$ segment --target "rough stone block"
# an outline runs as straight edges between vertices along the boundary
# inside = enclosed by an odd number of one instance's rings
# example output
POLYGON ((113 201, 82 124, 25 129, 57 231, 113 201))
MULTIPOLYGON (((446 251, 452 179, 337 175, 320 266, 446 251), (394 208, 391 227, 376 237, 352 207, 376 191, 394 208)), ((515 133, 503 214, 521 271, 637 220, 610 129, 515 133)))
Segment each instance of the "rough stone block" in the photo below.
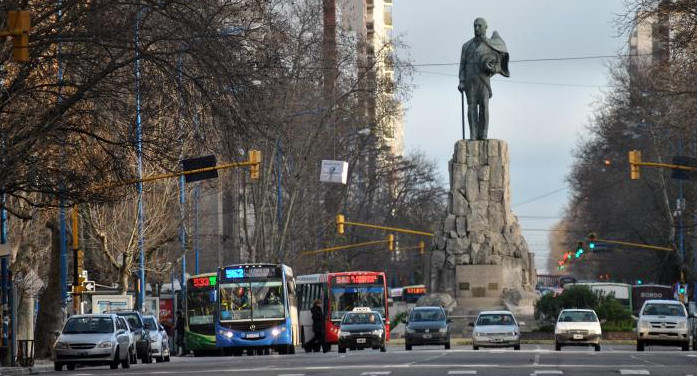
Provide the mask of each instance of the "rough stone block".
POLYGON ((462 237, 466 236, 467 232, 467 220, 465 216, 459 216, 457 217, 456 218, 456 223, 455 227, 458 234, 458 235, 462 237))
POLYGON ((490 177, 490 166, 483 166, 483 167, 479 169, 478 173, 479 175, 478 177, 480 181, 488 181, 490 177))
POLYGON ((488 156, 496 156, 500 155, 500 146, 502 142, 497 140, 489 140, 488 149, 488 156))
POLYGON ((444 223, 443 230, 445 231, 449 231, 456 228, 456 219, 457 217, 453 214, 448 214, 445 219, 443 223, 444 223))

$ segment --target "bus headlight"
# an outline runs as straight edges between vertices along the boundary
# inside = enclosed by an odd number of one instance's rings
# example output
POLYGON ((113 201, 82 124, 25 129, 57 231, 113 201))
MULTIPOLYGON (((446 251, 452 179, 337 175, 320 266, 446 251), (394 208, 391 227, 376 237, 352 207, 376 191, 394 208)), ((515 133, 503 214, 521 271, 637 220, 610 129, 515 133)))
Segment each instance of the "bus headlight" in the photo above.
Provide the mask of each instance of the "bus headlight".
POLYGON ((280 332, 278 329, 274 328, 271 332, 272 336, 276 337, 277 336, 281 333, 280 332))

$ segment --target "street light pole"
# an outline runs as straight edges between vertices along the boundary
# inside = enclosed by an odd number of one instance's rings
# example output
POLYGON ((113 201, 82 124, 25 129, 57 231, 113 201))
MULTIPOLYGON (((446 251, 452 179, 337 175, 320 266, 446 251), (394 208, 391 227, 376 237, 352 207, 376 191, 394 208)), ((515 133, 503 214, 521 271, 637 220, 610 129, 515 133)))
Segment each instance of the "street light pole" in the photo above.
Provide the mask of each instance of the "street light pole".
MULTIPOLYGON (((142 9, 137 12, 134 37, 135 55, 134 69, 135 81, 136 123, 136 148, 139 181, 143 178, 142 153, 142 134, 141 117, 140 66, 139 33, 139 27, 142 9)), ((137 183, 138 199, 138 244, 140 257, 139 258, 139 281, 137 301, 137 308, 141 310, 144 306, 146 277, 145 273, 144 232, 143 184, 143 183, 140 181, 137 183)))

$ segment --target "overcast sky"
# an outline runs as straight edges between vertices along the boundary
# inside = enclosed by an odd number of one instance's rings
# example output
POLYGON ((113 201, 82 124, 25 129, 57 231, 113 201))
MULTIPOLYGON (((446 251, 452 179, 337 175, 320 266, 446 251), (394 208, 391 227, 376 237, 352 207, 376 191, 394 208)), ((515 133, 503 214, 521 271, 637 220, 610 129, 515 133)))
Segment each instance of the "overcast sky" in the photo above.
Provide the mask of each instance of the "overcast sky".
POLYGON ((438 164, 444 183, 448 180, 447 164, 451 157, 455 141, 462 137, 460 99, 457 89, 459 56, 462 44, 473 36, 473 20, 481 16, 488 21, 487 37, 496 29, 506 43, 510 56, 510 79, 497 75, 492 80, 493 97, 490 101, 489 139, 503 139, 508 143, 511 161, 511 191, 513 211, 518 216, 529 247, 535 253, 538 273, 555 272, 546 270, 546 260, 551 251, 556 259, 564 250, 549 250, 549 229, 559 220, 568 200, 569 191, 565 179, 569 173, 577 140, 585 134, 593 104, 600 99, 608 84, 608 67, 614 59, 605 58, 554 60, 547 59, 614 56, 627 50, 627 35, 620 35, 615 21, 625 10, 621 0, 394 0, 393 12, 394 34, 401 37, 409 47, 409 55, 418 68, 414 78, 415 89, 405 115, 405 152, 421 151, 438 164))

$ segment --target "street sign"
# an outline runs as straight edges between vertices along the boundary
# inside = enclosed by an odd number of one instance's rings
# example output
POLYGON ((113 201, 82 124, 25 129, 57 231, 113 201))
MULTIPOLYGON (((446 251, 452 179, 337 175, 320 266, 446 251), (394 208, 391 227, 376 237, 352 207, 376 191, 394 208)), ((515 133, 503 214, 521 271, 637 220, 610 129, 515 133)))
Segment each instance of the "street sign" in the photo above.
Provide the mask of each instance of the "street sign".
POLYGON ((84 281, 83 283, 84 291, 87 292, 94 292, 95 290, 95 282, 93 281, 84 281))
POLYGON ((322 160, 320 179, 321 182, 334 183, 346 184, 348 175, 348 162, 344 161, 330 160, 322 160))
MULTIPOLYGON (((186 159, 181 161, 183 171, 189 171, 201 169, 206 168, 215 167, 217 163, 215 155, 210 155, 202 157, 186 159)), ((214 178, 217 178, 218 176, 217 170, 212 170, 208 171, 190 174, 185 175, 185 180, 188 184, 188 182, 192 182, 214 178)))

